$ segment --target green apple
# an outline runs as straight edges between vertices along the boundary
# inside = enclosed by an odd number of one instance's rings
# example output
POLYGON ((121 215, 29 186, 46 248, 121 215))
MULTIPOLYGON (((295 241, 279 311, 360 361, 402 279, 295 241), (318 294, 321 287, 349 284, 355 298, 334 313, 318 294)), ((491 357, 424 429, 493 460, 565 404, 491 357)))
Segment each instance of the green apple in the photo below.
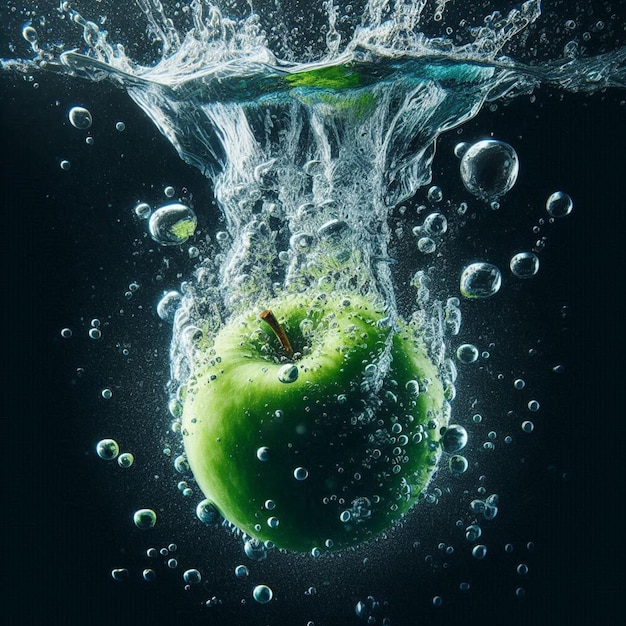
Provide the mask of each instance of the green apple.
POLYGON ((400 322, 391 327, 381 308, 359 294, 286 295, 266 304, 276 317, 258 311, 232 318, 212 340, 199 342, 184 397, 182 428, 185 450, 193 475, 203 493, 228 521, 252 537, 285 549, 302 552, 343 548, 371 538, 393 525, 410 509, 428 483, 439 459, 441 431, 447 426, 442 385, 415 324, 400 322))

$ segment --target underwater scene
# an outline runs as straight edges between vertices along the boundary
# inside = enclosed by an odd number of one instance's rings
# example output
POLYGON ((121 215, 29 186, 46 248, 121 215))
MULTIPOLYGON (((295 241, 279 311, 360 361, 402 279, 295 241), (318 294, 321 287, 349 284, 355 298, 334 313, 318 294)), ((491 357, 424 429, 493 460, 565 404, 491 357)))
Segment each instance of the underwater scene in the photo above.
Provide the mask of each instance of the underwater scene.
POLYGON ((609 623, 622 584, 613 567, 623 555, 619 518, 622 421, 616 403, 620 385, 624 146, 626 141, 626 9, 621 2, 398 0, 171 0, 8 2, 0 9, 0 101, 4 186, 5 327, 8 350, 5 402, 8 613, 13 624, 200 624, 262 626, 609 623))

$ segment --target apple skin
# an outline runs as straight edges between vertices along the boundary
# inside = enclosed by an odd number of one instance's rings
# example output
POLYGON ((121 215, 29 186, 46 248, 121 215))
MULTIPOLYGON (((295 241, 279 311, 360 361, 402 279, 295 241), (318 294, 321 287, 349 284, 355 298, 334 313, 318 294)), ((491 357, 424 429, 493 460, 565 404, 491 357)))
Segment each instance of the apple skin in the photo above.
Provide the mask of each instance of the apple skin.
POLYGON ((390 328, 382 311, 362 296, 351 294, 286 295, 264 304, 275 313, 300 358, 286 359, 271 328, 255 312, 237 317, 225 325, 212 341, 200 341, 184 396, 182 431, 186 454, 197 484, 223 517, 248 535, 261 541, 271 541, 276 547, 301 552, 343 548, 371 538, 389 528, 411 508, 430 479, 439 457, 441 432, 445 429, 444 392, 435 366, 431 363, 416 327, 401 322, 398 328, 390 328), (279 371, 289 361, 299 368, 297 380, 288 383, 279 381, 279 371), (305 468, 309 475, 303 481, 295 478, 295 468, 305 468), (258 450, 267 447, 267 460, 260 460, 258 450), (377 363, 384 376, 372 372, 377 363), (276 504, 274 508, 265 507, 268 500, 276 504), (415 396, 415 380, 419 385, 419 394, 415 396))

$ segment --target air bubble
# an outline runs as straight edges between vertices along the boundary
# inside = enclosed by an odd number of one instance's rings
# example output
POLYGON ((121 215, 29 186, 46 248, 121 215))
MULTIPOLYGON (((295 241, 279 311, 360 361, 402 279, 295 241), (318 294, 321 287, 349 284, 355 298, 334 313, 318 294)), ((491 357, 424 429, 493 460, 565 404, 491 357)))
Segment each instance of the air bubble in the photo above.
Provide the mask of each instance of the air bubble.
POLYGON ((123 468, 128 468, 132 466, 134 462, 134 457, 132 453, 125 452, 118 456, 118 465, 123 468))
POLYGON ((462 181, 467 190, 476 196, 484 200, 493 200, 503 195, 511 189, 515 183, 518 175, 519 167, 518 157, 514 149, 508 144, 501 141, 489 139, 475 143, 464 153, 460 165, 460 172, 462 181))
POLYGON ((200 583, 202 577, 200 573, 197 569, 189 569, 184 572, 183 577, 184 581, 189 584, 196 584, 200 583))
POLYGON ((449 453, 454 453, 459 451, 466 446, 468 439, 468 435, 466 429, 462 426, 454 424, 448 427, 442 438, 442 444, 444 452, 449 453))
POLYGON ((470 299, 485 299, 493 296, 499 291, 501 284, 501 274, 499 269, 495 266, 491 264, 483 262, 469 264, 463 271, 460 280, 460 291, 463 296, 470 299))
POLYGON ((479 351, 477 347, 471 344, 462 344, 457 348, 456 355, 457 359, 462 363, 466 364, 470 364, 476 362, 479 357, 479 351))
POLYGON ((557 191, 549 196, 546 202, 546 210, 552 217, 559 218, 569 215, 573 209, 573 201, 569 195, 561 191, 557 191))
POLYGON ((135 525, 141 529, 149 529, 155 526, 157 518, 156 513, 151 509, 140 509, 135 512, 133 516, 133 520, 135 525))
POLYGON ((96 451, 99 457, 105 460, 113 460, 118 457, 119 451, 119 447, 116 441, 112 439, 103 439, 98 442, 96 447, 96 451))
POLYGON ((160 319, 167 322, 172 323, 174 322, 175 314, 180 306, 182 299, 181 294, 177 291, 172 290, 165 293, 157 304, 157 313, 160 319))
POLYGON ((194 234, 197 224, 197 219, 195 213, 187 206, 178 203, 175 203, 158 208, 150 217, 149 222, 149 232, 154 241, 164 246, 180 245, 186 241, 194 234))
POLYGON ((267 603, 271 601, 273 597, 273 593, 270 587, 262 584, 255 587, 253 591, 253 597, 255 601, 261 604, 267 603))
POLYGON ((151 209, 150 205, 144 202, 139 202, 134 208, 134 212, 136 216, 140 219, 148 219, 151 213, 151 209))
POLYGON ((293 471, 294 478, 299 481, 303 481, 306 480, 309 474, 307 469, 303 467, 298 467, 293 471))
POLYGON ((522 252, 513 256, 510 261, 510 268, 512 273, 517 277, 523 279, 530 278, 537 274, 539 267, 539 259, 533 252, 522 252))
POLYGON ((78 106, 71 108, 68 114, 68 118, 71 124, 76 128, 81 130, 85 130, 91 127, 92 123, 92 116, 89 110, 83 107, 78 106))

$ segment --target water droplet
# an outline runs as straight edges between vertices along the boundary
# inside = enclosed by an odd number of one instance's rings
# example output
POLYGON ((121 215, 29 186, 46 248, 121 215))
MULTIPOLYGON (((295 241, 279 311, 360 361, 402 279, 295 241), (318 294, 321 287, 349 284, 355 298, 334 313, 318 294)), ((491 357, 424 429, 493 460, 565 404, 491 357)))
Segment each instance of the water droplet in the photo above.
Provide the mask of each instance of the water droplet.
POLYGON ((113 393, 111 389, 107 388, 106 388, 102 390, 101 393, 102 398, 107 400, 112 398, 113 393))
POLYGON ((99 328, 91 328, 88 333, 90 338, 95 340, 101 338, 101 332, 99 328))
POLYGON ((522 252, 513 256, 510 261, 510 268, 512 273, 517 277, 523 279, 531 278, 532 276, 536 275, 539 269, 539 259, 533 252, 522 252))
POLYGON ((443 436, 442 441, 443 448, 446 453, 451 453, 458 452, 466 446, 468 439, 468 435, 466 429, 460 425, 453 424, 448 427, 443 436))
POLYGON ((523 431, 527 433, 531 433, 534 429, 534 425, 532 421, 524 421, 521 426, 523 431))
POLYGON ((117 123, 116 121, 115 127, 117 131, 122 132, 124 131, 126 127, 124 122, 122 121, 118 121, 117 123))
POLYGON ((495 266, 491 264, 483 262, 469 264, 463 271, 460 280, 460 290, 462 295, 467 298, 474 299, 483 299, 491 297, 499 291, 501 284, 501 274, 499 269, 495 266))
POLYGON ((113 460, 118 457, 119 451, 119 447, 116 441, 112 439, 103 439, 98 442, 96 447, 96 451, 99 457, 105 460, 113 460))
POLYGON ((278 374, 278 378, 280 382, 288 384, 294 382, 298 379, 299 373, 298 367, 294 364, 285 364, 279 369, 278 374))
POLYGON ((530 400, 527 405, 529 410, 534 412, 538 411, 540 407, 540 403, 536 400, 530 400))
POLYGON ((573 209, 573 201, 569 195, 561 191, 557 191, 549 196, 546 202, 546 211, 553 217, 559 218, 569 215, 573 209))
POLYGON ((466 364, 470 364, 476 362, 479 356, 479 351, 477 347, 471 344, 462 344, 457 348, 456 355, 458 360, 462 363, 466 364))
POLYGON ((63 328, 61 331, 61 337, 65 339, 68 339, 72 337, 72 330, 69 328, 63 328))
POLYGON ((234 571, 237 578, 244 578, 248 576, 249 572, 248 568, 244 565, 239 565, 237 566, 236 566, 234 571))
POLYGON ((513 384, 513 385, 516 390, 520 390, 524 388, 525 386, 525 381, 522 379, 516 379, 513 384))
POLYGON ((139 509, 134 513, 133 518, 134 523, 138 528, 143 529, 148 529, 154 527, 156 523, 156 514, 153 510, 149 509, 139 509))
POLYGON ((150 234, 154 241, 164 246, 178 245, 183 243, 194 234, 197 224, 197 219, 195 213, 187 206, 178 203, 175 203, 158 208, 150 217, 149 222, 149 228, 150 234))
POLYGON ((270 455, 270 449, 267 447, 261 447, 257 449, 256 455, 259 461, 266 461, 269 459, 270 455))
POLYGON ((516 181, 519 169, 519 162, 515 150, 508 144, 501 141, 489 139, 477 142, 467 149, 460 162, 460 172, 463 185, 474 195, 485 200, 493 200, 503 195, 511 189, 516 181))
POLYGON ((172 198, 175 194, 175 188, 172 186, 166 186, 164 189, 164 195, 168 198, 172 198))
POLYGON ((65 160, 61 160, 59 164, 61 169, 65 171, 69 170, 71 166, 71 164, 69 160, 67 160, 63 159, 65 160))
POLYGON ((118 456, 118 463, 120 467, 124 468, 128 468, 132 466, 134 462, 134 457, 132 453, 125 452, 118 456))
POLYGON ((197 504, 196 509, 196 516, 201 522, 207 525, 215 525, 219 521, 220 517, 219 512, 213 503, 208 499, 204 499, 197 504))
POLYGON ((273 594, 271 588, 266 585, 261 584, 255 587, 253 591, 253 597, 256 602, 263 604, 270 602, 272 600, 273 594))
POLYGON ((267 520, 267 525, 271 528, 276 528, 279 526, 280 522, 278 518, 276 517, 269 517, 267 520))

